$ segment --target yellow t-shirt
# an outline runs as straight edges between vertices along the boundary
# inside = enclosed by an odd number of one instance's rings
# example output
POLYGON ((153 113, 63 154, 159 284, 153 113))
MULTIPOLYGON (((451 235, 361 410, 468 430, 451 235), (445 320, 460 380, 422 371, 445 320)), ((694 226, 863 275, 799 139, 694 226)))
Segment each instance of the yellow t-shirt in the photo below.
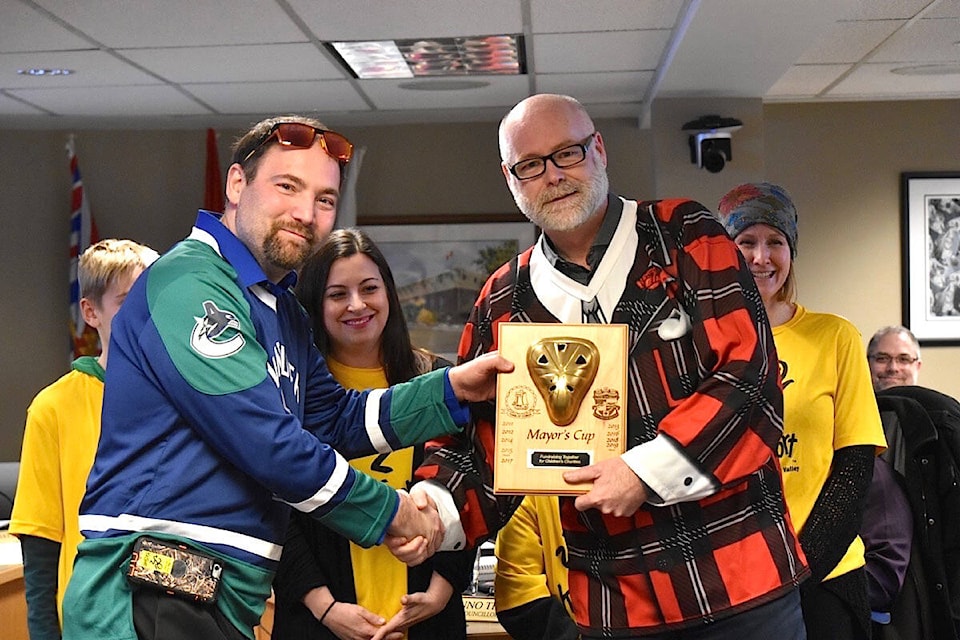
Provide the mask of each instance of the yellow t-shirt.
POLYGON ((568 573, 566 565, 567 552, 561 526, 558 500, 557 496, 526 496, 517 510, 508 522, 499 532, 496 539, 495 552, 497 558, 494 591, 496 610, 501 611, 512 609, 537 599, 550 596, 560 599, 569 614, 573 617, 571 600, 569 596, 568 573))
MULTIPOLYGON (((388 620, 401 609, 400 599, 408 590, 406 565, 395 558, 386 546, 380 545, 365 549, 350 542, 351 561, 358 604, 388 620)), ((354 468, 397 489, 406 489, 413 472, 413 448, 407 448, 386 454, 378 454, 349 461, 354 468)), ((327 365, 333 377, 345 388, 359 390, 388 387, 386 376, 383 368, 369 369, 350 367, 327 357, 327 365)))
POLYGON ((86 489, 86 483, 95 455, 99 438, 103 390, 103 370, 94 357, 84 357, 74 361, 71 371, 38 393, 27 410, 16 496, 9 529, 11 533, 30 535, 61 543, 59 562, 57 601, 62 620, 62 598, 71 574, 77 547, 82 538, 79 528, 79 508, 86 489))
MULTIPOLYGON (((793 524, 798 532, 802 529, 830 472, 834 450, 853 445, 875 445, 880 453, 886 446, 865 352, 859 331, 848 321, 836 315, 810 312, 798 304, 794 318, 772 330, 779 358, 783 385, 785 425, 777 450, 783 473, 785 495, 793 524)), ((843 558, 825 579, 830 579, 864 565, 864 546, 858 536, 851 544, 843 558)))

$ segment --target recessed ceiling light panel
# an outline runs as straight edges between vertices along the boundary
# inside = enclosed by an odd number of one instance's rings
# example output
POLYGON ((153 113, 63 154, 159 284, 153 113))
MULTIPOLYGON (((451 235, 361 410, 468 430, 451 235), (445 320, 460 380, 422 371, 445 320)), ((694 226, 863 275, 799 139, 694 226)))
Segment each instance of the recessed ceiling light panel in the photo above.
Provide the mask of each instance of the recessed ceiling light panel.
POLYGON ((494 35, 450 38, 425 38, 371 42, 333 42, 328 45, 337 53, 354 76, 361 79, 374 78, 396 78, 483 75, 518 75, 526 72, 522 46, 523 40, 522 35, 494 35))
POLYGON ((330 44, 357 78, 412 78, 413 74, 394 41, 359 41, 355 42, 334 42, 330 44))

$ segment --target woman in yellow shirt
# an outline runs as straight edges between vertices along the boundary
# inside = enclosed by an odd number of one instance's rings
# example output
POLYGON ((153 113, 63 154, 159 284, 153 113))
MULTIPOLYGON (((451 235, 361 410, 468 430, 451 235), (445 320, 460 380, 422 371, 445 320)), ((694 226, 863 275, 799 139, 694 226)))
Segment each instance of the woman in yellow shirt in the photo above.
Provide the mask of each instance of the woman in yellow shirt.
POLYGON ((768 183, 742 184, 726 194, 719 204, 719 218, 739 248, 753 274, 770 322, 779 359, 784 398, 784 431, 778 446, 786 501, 813 576, 801 586, 801 600, 808 639, 869 640, 870 631, 863 544, 858 535, 872 473, 874 456, 886 446, 861 336, 856 328, 843 317, 810 311, 794 301, 795 285, 794 259, 797 247, 797 210, 784 188, 768 183))
MULTIPOLYGON (((396 559, 386 547, 359 548, 308 517, 294 513, 274 584, 276 605, 272 640, 367 640, 386 623, 394 632, 388 638, 464 640, 467 634, 461 594, 470 580, 474 555, 472 551, 441 553, 413 569, 396 559)), ((356 389, 383 388, 450 363, 412 346, 392 273, 382 253, 364 232, 353 228, 333 231, 316 255, 302 268, 296 295, 312 318, 314 339, 335 379, 344 387, 356 389)), ((354 467, 398 489, 407 487, 424 454, 422 445, 350 461, 354 467)))

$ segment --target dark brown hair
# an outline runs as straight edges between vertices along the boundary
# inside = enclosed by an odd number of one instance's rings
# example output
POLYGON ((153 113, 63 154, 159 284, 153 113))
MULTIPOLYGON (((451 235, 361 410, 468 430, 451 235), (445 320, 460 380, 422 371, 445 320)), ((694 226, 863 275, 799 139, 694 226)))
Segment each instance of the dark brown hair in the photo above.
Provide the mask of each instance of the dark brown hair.
POLYGON ((302 269, 295 290, 297 297, 310 315, 314 334, 314 340, 321 353, 328 355, 331 347, 330 338, 323 321, 323 301, 332 264, 339 259, 361 254, 371 259, 377 266, 386 289, 389 306, 388 317, 380 338, 380 359, 384 367, 388 384, 393 384, 406 381, 419 374, 430 370, 433 358, 425 352, 413 349, 396 286, 391 270, 383 254, 366 233, 358 229, 348 228, 333 231, 316 254, 309 259, 302 269))

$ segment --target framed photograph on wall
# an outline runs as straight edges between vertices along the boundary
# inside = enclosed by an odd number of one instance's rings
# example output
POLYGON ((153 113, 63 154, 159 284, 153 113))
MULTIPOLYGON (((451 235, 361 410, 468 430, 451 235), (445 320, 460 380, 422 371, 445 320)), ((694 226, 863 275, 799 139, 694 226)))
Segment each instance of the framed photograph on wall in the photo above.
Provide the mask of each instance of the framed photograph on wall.
POLYGON ((488 277, 495 269, 532 244, 536 237, 536 227, 520 214, 504 214, 493 216, 484 215, 392 218, 360 218, 358 226, 367 232, 384 254, 391 268, 414 346, 425 348, 454 361, 462 331, 479 291, 488 277))
POLYGON ((937 345, 960 345, 960 172, 942 172, 926 173, 913 172, 901 174, 903 276, 903 324, 911 330, 922 344, 937 345))

